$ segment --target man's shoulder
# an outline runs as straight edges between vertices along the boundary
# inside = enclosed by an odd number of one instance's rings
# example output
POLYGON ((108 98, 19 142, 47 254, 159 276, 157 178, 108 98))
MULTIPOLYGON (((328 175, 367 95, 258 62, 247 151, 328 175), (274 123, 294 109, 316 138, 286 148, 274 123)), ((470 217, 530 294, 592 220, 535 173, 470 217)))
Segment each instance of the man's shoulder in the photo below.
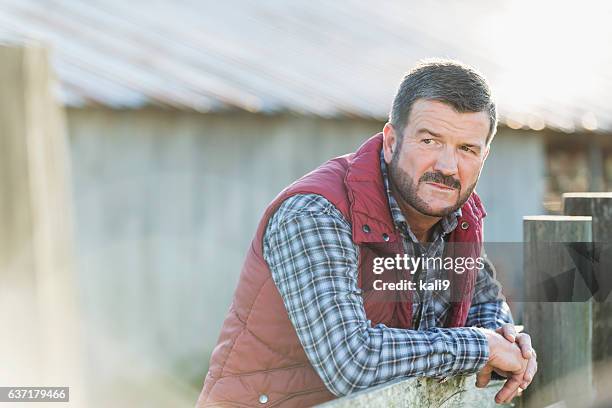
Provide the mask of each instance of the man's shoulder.
POLYGON ((314 222, 322 217, 325 219, 340 221, 350 227, 348 222, 337 208, 327 199, 323 196, 318 194, 295 194, 285 199, 277 209, 271 218, 268 224, 268 231, 272 228, 284 222, 289 222, 298 218, 312 217, 314 222))
POLYGON ((312 193, 306 194, 296 194, 289 197, 282 202, 273 216, 280 218, 288 218, 300 215, 321 215, 326 214, 334 216, 339 216, 343 218, 341 213, 328 199, 321 195, 312 193))

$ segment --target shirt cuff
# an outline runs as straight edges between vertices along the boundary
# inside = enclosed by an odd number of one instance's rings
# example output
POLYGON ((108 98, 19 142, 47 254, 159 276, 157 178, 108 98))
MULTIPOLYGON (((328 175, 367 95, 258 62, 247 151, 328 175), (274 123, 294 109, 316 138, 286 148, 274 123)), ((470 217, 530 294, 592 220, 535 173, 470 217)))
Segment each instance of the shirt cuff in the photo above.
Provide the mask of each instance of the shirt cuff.
POLYGON ((454 360, 452 368, 452 372, 456 375, 464 375, 477 373, 485 366, 489 358, 489 352, 488 341, 485 334, 481 330, 474 328, 459 328, 461 329, 450 330, 454 339, 454 360))

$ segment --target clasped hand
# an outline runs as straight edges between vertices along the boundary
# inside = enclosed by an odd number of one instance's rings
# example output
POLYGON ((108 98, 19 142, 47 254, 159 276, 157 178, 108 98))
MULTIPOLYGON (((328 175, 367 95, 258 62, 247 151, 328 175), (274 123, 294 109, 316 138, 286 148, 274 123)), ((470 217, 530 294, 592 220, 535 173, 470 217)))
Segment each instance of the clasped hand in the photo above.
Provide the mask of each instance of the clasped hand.
POLYGON ((517 333, 514 325, 507 324, 495 330, 481 329, 487 337, 489 348, 489 358, 486 365, 477 375, 476 387, 485 387, 489 382, 493 371, 507 379, 501 390, 496 394, 495 401, 500 404, 509 402, 530 384, 537 370, 536 351, 532 348, 530 336, 525 333, 517 333))

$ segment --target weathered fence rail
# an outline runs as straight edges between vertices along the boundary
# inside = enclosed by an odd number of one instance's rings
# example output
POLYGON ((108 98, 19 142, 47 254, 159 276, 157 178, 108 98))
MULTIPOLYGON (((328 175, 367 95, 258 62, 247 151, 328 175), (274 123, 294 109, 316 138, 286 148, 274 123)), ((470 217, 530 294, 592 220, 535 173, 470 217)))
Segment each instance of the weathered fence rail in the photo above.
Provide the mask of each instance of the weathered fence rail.
POLYGON ((475 376, 456 377, 442 383, 434 379, 418 378, 407 379, 388 383, 319 405, 320 408, 342 408, 401 407, 432 408, 474 407, 483 408, 504 406, 495 403, 494 398, 496 393, 501 389, 503 382, 499 381, 491 381, 486 388, 475 388, 475 376))

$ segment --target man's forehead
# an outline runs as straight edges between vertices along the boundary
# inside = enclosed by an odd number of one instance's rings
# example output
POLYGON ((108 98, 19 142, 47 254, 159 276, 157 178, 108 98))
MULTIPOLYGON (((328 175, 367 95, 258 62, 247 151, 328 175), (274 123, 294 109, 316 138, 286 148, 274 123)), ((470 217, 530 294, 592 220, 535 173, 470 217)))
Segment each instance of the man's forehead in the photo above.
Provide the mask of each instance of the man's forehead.
POLYGON ((417 100, 413 106, 410 113, 407 124, 407 128, 411 128, 412 132, 424 131, 428 131, 438 136, 460 136, 478 139, 486 140, 489 131, 490 123, 488 112, 459 112, 450 105, 440 101, 417 100))

